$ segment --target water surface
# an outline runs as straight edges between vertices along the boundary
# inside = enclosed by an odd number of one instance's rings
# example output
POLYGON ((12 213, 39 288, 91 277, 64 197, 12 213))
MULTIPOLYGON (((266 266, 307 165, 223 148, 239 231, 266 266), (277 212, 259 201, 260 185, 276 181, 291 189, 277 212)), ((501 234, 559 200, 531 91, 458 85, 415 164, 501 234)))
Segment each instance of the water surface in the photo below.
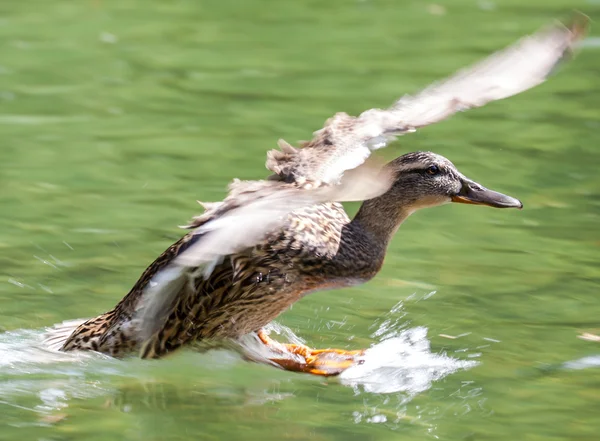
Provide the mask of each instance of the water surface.
POLYGON ((182 233, 176 228, 199 210, 194 200, 220 200, 231 177, 262 178, 265 153, 281 136, 291 142, 306 138, 337 110, 357 114, 372 106, 382 106, 506 44, 576 7, 597 18, 600 8, 594 0, 477 1, 463 0, 434 4, 421 1, 349 0, 277 2, 120 0, 5 2, 0 7, 0 311, 0 439, 89 440, 187 439, 410 440, 430 439, 501 440, 594 440, 600 430, 600 344, 577 336, 600 333, 599 280, 600 162, 600 49, 594 28, 580 56, 546 84, 526 94, 464 114, 405 138, 381 153, 390 159, 406 151, 431 150, 449 157, 463 173, 487 186, 522 199, 524 211, 450 205, 418 213, 399 230, 380 276, 365 286, 307 296, 278 321, 313 346, 374 347, 403 353, 407 362, 387 373, 395 392, 365 386, 351 377, 329 381, 245 362, 236 353, 184 351, 160 362, 120 361, 88 354, 60 356, 38 348, 43 328, 65 320, 93 316, 110 308, 125 294, 147 264, 182 233), (393 349, 385 346, 388 337, 395 337, 393 349))

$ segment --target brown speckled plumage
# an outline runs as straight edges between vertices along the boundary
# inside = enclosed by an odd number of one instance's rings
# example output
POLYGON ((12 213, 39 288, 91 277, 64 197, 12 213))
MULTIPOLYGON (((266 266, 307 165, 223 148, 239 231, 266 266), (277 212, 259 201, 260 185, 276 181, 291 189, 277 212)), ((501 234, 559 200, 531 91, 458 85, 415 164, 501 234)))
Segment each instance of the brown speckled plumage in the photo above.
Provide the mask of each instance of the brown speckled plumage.
POLYGON ((67 337, 64 330, 52 340, 65 351, 76 349, 94 350, 117 356, 136 351, 146 358, 160 357, 190 342, 224 338, 234 338, 259 330, 307 293, 362 283, 372 278, 381 268, 388 244, 400 224, 416 210, 452 201, 498 207, 522 207, 518 200, 486 189, 465 177, 445 158, 429 152, 411 153, 398 158, 376 172, 363 164, 372 150, 382 147, 389 138, 441 120, 456 112, 510 96, 541 83, 583 32, 583 27, 578 23, 570 28, 556 26, 529 37, 443 82, 429 87, 419 94, 402 98, 388 110, 372 109, 355 118, 339 112, 311 140, 298 149, 280 140, 280 151, 269 151, 266 167, 275 174, 265 181, 233 182, 226 200, 205 206, 206 211, 187 226, 191 231, 170 247, 147 268, 132 289, 114 309, 80 325, 67 337), (366 199, 356 217, 350 221, 339 201, 366 199))
MULTIPOLYGON (((251 252, 233 256, 215 267, 208 279, 199 276, 193 281, 194 289, 186 288, 166 315, 164 325, 144 347, 143 357, 157 357, 192 340, 221 337, 236 337, 260 329, 305 294, 312 291, 349 285, 366 281, 377 273, 383 260, 384 250, 369 246, 357 237, 360 233, 356 226, 352 226, 342 206, 336 202, 307 208, 290 216, 287 227, 265 243, 257 246, 251 252)), ((65 343, 63 350, 80 349, 91 349, 115 356, 141 348, 141 343, 136 336, 134 315, 140 303, 144 289, 154 274, 164 268, 193 237, 193 233, 189 233, 168 249, 150 265, 130 292, 113 310, 81 325, 65 343)))

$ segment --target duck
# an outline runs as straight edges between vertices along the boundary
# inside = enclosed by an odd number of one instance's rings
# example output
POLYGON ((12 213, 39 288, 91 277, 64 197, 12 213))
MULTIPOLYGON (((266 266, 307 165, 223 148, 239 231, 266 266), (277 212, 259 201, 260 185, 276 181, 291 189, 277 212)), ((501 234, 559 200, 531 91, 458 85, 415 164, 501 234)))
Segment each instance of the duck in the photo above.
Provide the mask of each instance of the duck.
POLYGON ((370 157, 371 153, 386 146, 394 139, 462 111, 517 94, 542 83, 585 33, 586 20, 578 19, 567 25, 553 24, 533 34, 438 83, 433 84, 414 95, 405 95, 387 109, 370 109, 356 117, 341 112, 327 120, 323 128, 314 133, 312 140, 295 147, 280 139, 278 150, 268 151, 266 167, 272 174, 261 181, 233 181, 223 202, 201 203, 206 210, 183 227, 190 230, 148 266, 126 296, 111 310, 89 320, 58 325, 46 336, 48 346, 61 351, 89 350, 117 357, 136 354, 145 359, 161 358, 193 343, 234 341, 251 334, 272 353, 267 362, 287 370, 326 376, 337 375, 359 362, 365 350, 315 349, 302 344, 278 343, 263 328, 306 294, 358 285, 373 279, 382 268, 387 249, 400 226, 416 211, 449 203, 456 203, 501 208, 523 208, 521 200, 487 188, 462 174, 450 160, 433 152, 408 152, 384 165, 370 157), (349 201, 363 202, 354 218, 350 218, 341 203, 349 201))

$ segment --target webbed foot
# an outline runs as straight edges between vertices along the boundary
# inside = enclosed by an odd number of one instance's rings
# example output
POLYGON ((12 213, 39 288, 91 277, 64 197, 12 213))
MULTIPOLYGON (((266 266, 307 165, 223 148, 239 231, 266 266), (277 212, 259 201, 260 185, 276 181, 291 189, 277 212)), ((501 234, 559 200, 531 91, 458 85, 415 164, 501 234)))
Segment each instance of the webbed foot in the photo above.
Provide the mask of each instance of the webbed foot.
POLYGON ((269 360, 286 370, 324 376, 333 376, 341 374, 342 372, 351 367, 362 363, 361 357, 366 352, 362 350, 320 349, 313 349, 301 344, 288 344, 280 343, 270 338, 263 329, 257 332, 258 338, 274 352, 283 354, 287 353, 299 356, 300 357, 278 357, 269 358, 269 360))

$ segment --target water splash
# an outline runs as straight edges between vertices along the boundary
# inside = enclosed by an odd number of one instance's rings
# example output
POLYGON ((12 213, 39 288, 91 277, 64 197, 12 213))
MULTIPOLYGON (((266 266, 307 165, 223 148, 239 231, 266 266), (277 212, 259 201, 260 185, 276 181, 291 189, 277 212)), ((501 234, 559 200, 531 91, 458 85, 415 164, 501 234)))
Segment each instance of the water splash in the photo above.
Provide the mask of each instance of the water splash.
MULTIPOLYGON (((373 324, 374 331, 371 336, 379 341, 366 351, 362 364, 352 367, 341 374, 340 379, 342 383, 353 387, 357 390, 362 389, 367 392, 382 393, 404 392, 410 397, 429 389, 433 383, 457 371, 471 368, 477 365, 477 361, 456 359, 445 354, 432 353, 430 342, 427 337, 428 328, 424 327, 408 328, 403 302, 400 301, 384 316, 373 324)), ((410 299, 417 301, 426 300, 435 295, 437 291, 433 291, 418 298, 415 293, 410 299)))
POLYGON ((0 374, 22 374, 24 371, 28 373, 48 373, 50 368, 62 369, 63 364, 72 365, 94 359, 107 359, 111 358, 100 354, 89 352, 73 352, 65 353, 50 349, 44 343, 45 333, 38 330, 18 330, 11 332, 6 332, 0 335, 0 374))
POLYGON ((357 388, 361 388, 367 392, 380 393, 406 392, 411 397, 430 388, 433 382, 437 381, 459 370, 468 369, 477 365, 477 361, 456 359, 444 354, 432 353, 426 327, 417 327, 402 331, 399 335, 385 339, 368 349, 363 357, 364 363, 347 369, 340 376, 341 383, 357 388))

